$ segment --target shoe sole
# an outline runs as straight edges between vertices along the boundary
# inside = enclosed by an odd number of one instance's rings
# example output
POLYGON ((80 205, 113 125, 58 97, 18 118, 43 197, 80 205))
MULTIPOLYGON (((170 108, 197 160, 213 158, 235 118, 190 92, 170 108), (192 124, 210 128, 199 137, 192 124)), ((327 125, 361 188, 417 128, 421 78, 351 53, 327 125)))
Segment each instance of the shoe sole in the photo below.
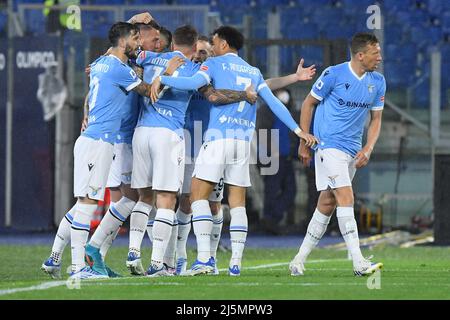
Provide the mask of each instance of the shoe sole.
POLYGON ((61 279, 61 277, 60 270, 54 269, 50 267, 48 267, 44 265, 42 265, 41 268, 42 271, 48 275, 53 279, 61 279))
POLYGON ((383 268, 383 264, 381 263, 376 263, 375 265, 370 267, 368 270, 363 273, 357 272, 354 271, 354 275, 357 276, 367 276, 371 275, 377 271, 382 269, 383 268))
POLYGON ((137 266, 134 264, 133 263, 134 261, 131 262, 127 261, 126 262, 126 266, 128 270, 129 270, 132 275, 140 276, 144 276, 145 275, 145 271, 143 271, 143 267, 141 270, 141 266, 137 266))

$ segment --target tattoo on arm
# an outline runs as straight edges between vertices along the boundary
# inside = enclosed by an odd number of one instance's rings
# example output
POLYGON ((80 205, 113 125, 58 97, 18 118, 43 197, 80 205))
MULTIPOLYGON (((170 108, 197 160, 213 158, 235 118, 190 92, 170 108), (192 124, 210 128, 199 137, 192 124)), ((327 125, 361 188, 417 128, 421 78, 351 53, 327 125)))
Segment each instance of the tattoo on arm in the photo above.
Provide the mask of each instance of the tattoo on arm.
POLYGON ((208 100, 210 102, 216 105, 222 105, 234 103, 246 100, 248 94, 244 91, 239 91, 224 89, 220 89, 216 90, 210 85, 202 87, 198 91, 203 94, 208 100))
POLYGON ((144 69, 143 68, 133 64, 132 67, 132 68, 140 79, 143 79, 143 73, 144 69))
POLYGON ((149 83, 142 82, 134 88, 133 91, 137 92, 138 94, 142 96, 149 97, 150 99, 151 89, 151 85, 147 84, 149 83))

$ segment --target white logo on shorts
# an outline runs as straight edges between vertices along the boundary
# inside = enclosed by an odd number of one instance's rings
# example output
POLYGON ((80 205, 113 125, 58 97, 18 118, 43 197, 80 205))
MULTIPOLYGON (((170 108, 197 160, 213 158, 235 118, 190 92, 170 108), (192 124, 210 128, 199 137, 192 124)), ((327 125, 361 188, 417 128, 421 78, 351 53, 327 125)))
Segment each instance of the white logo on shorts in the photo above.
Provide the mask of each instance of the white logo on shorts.
POLYGON ((335 179, 340 175, 336 175, 332 176, 328 176, 330 183, 333 187, 336 185, 336 181, 335 179))

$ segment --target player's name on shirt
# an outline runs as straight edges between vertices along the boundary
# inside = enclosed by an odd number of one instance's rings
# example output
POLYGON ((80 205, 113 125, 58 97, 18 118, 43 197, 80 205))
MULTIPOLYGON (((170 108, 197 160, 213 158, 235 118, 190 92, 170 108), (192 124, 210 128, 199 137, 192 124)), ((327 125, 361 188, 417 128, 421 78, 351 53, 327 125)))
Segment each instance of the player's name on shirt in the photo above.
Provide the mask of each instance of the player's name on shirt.
POLYGON ((95 71, 96 72, 107 73, 109 70, 110 66, 108 64, 102 63, 97 63, 92 66, 91 72, 95 71))
POLYGON ((223 70, 236 71, 234 72, 246 73, 250 75, 257 75, 259 74, 259 70, 256 68, 255 67, 242 65, 229 62, 227 63, 222 63, 222 66, 223 70))

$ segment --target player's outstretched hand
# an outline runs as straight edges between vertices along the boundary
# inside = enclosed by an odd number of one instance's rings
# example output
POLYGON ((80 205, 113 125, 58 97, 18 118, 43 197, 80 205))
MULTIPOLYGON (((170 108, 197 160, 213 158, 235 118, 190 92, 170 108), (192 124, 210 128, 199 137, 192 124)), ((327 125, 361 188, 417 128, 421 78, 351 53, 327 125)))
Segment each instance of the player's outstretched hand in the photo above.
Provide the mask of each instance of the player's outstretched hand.
POLYGON ((137 14, 132 17, 128 22, 133 24, 140 23, 148 24, 149 22, 153 20, 153 18, 149 12, 142 12, 144 13, 137 14))
POLYGON ((160 89, 161 81, 160 82, 160 77, 156 77, 153 81, 151 87, 151 95, 150 97, 153 104, 158 100, 158 97, 160 89))
POLYGON ((303 140, 301 140, 298 150, 298 156, 300 160, 305 167, 308 167, 310 163, 312 157, 312 153, 310 148, 306 147, 306 146, 303 140))
POLYGON ((358 152, 355 157, 355 167, 358 169, 363 167, 367 165, 369 161, 371 153, 370 151, 363 148, 363 149, 358 152))
POLYGON ((169 60, 165 73, 171 75, 182 65, 185 64, 185 60, 183 57, 179 56, 174 56, 169 60))
POLYGON ((315 65, 309 66, 311 67, 305 68, 303 67, 304 61, 304 60, 302 57, 298 66, 296 73, 298 80, 299 81, 303 81, 312 80, 314 75, 315 75, 316 71, 315 65))
POLYGON ((81 133, 82 133, 86 130, 88 123, 88 118, 86 117, 84 117, 81 124, 81 133))
POLYGON ((257 99, 258 96, 256 91, 254 89, 253 85, 251 85, 245 90, 246 94, 246 101, 252 105, 256 103, 257 99))

